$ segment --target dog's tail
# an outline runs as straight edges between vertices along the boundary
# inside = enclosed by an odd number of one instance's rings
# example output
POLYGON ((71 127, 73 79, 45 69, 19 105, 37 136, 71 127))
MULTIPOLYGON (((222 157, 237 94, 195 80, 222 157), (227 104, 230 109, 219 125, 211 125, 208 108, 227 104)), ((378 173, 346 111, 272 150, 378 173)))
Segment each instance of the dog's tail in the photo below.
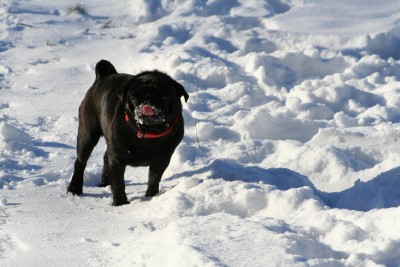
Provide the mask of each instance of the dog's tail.
POLYGON ((96 81, 98 81, 105 77, 106 76, 113 74, 116 74, 117 72, 115 68, 109 61, 105 60, 100 60, 96 65, 95 69, 96 77, 96 81))

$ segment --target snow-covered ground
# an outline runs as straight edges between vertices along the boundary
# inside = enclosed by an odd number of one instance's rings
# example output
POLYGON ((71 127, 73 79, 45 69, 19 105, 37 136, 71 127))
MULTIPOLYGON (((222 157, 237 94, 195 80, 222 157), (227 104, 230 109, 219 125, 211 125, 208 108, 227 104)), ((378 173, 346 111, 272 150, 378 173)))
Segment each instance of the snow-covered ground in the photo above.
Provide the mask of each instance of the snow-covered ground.
POLYGON ((80 1, 76 0, 1 0, 0 5, 0 266, 400 266, 400 0, 157 0, 80 1), (130 205, 112 207, 110 189, 95 187, 100 179, 105 141, 97 146, 89 162, 85 178, 84 195, 77 197, 66 194, 75 156, 78 105, 94 79, 94 64, 101 59, 110 60, 120 72, 133 73, 150 69, 159 69, 168 73, 184 85, 190 96, 189 102, 184 104, 185 136, 162 180, 160 194, 152 199, 144 199, 147 176, 147 168, 128 168, 125 177, 130 205))

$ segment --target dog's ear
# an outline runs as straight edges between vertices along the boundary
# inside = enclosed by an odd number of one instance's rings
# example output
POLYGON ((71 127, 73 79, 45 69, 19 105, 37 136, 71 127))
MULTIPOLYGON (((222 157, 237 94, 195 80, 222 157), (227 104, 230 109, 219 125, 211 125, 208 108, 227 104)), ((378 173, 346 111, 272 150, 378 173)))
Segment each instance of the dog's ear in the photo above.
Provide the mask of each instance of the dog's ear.
POLYGON ((187 92, 185 90, 183 86, 179 83, 175 81, 174 82, 176 85, 177 90, 179 95, 179 97, 183 96, 185 100, 185 102, 187 102, 189 98, 189 96, 187 92))
POLYGON ((95 69, 96 77, 96 81, 98 81, 106 76, 113 74, 116 74, 117 72, 115 68, 109 61, 105 60, 100 60, 96 65, 95 69))

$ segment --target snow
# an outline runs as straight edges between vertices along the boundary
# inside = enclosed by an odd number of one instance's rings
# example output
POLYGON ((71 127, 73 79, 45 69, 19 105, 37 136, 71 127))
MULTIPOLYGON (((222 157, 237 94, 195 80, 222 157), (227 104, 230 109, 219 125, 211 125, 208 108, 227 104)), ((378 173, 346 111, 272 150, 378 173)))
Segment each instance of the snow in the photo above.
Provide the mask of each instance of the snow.
POLYGON ((400 266, 400 260, 400 156, 400 51, 400 1, 346 0, 333 1, 325 0, 210 0, 114 1, 109 3, 92 0, 82 1, 9 0, 0 3, 0 266, 400 266), (105 142, 101 140, 90 159, 85 176, 84 194, 79 197, 66 194, 74 163, 79 104, 94 79, 94 66, 101 58, 111 61, 119 72, 134 73, 144 70, 160 69, 182 83, 190 95, 189 103, 184 103, 185 136, 175 153, 161 183, 161 193, 152 199, 144 198, 147 179, 147 168, 128 168, 125 176, 127 194, 132 203, 119 207, 111 206, 111 188, 99 188, 105 142))

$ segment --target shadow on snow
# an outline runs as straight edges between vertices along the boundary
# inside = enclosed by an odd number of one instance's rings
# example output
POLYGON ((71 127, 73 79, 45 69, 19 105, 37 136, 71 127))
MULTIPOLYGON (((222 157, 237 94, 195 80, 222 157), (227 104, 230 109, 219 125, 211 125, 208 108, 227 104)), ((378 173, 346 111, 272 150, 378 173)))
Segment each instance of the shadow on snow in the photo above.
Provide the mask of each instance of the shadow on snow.
POLYGON ((217 159, 207 166, 197 170, 185 172, 171 176, 165 180, 173 180, 181 177, 197 175, 206 173, 207 178, 221 178, 227 181, 235 181, 239 180, 245 182, 256 183, 260 182, 276 186, 280 190, 288 190, 294 188, 309 187, 313 190, 315 195, 326 205, 335 208, 363 211, 368 211, 374 209, 378 209, 396 207, 400 206, 400 179, 398 179, 400 172, 400 167, 388 171, 380 174, 368 182, 363 182, 359 180, 350 188, 340 192, 335 192, 329 193, 318 190, 310 180, 305 176, 291 170, 284 168, 274 168, 266 169, 255 166, 243 166, 231 160, 221 160, 217 159))

